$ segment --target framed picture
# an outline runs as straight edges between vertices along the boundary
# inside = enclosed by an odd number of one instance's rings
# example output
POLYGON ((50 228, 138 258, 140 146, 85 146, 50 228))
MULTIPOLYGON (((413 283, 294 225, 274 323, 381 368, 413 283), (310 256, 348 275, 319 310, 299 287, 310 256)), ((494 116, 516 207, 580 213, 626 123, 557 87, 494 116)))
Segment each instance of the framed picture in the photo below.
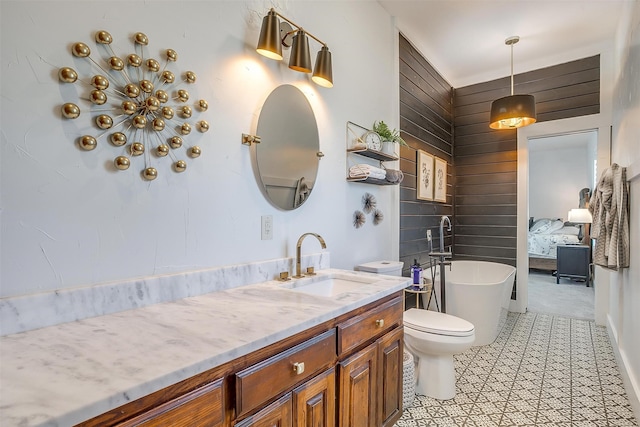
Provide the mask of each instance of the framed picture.
POLYGON ((434 157, 422 150, 418 150, 417 155, 417 175, 416 173, 417 180, 416 184, 417 194, 417 199, 426 200, 433 200, 433 171, 434 157))
POLYGON ((435 157, 434 180, 434 200, 441 202, 446 202, 447 180, 447 162, 441 158, 435 157))

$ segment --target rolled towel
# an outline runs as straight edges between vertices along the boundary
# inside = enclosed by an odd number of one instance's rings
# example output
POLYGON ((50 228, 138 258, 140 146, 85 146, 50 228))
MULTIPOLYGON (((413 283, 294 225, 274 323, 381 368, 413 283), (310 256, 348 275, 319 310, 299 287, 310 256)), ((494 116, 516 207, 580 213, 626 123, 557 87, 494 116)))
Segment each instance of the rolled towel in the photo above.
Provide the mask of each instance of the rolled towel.
POLYGON ((386 179, 388 182, 395 183, 400 183, 403 181, 404 175, 403 177, 403 173, 401 170, 387 169, 386 172, 386 179))
POLYGON ((355 142, 354 142, 351 148, 355 150, 366 150, 367 148, 367 147, 366 143, 358 141, 357 141, 355 142))
POLYGON ((370 177, 380 179, 386 179, 386 170, 379 168, 366 164, 358 164, 351 167, 349 171, 349 177, 355 178, 356 177, 370 177))

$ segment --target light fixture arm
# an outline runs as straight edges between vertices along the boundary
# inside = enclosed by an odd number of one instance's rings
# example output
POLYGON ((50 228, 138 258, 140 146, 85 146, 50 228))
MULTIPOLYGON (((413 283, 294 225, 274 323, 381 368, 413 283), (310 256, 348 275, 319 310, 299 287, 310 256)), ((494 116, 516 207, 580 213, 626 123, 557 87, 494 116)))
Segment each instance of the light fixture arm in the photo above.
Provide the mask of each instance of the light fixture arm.
POLYGON ((301 30, 303 30, 307 36, 309 36, 315 40, 319 43, 324 46, 328 46, 324 42, 306 30, 305 30, 300 26, 289 19, 278 12, 273 8, 271 8, 271 11, 276 15, 282 19, 286 21, 293 26, 296 27, 296 30, 288 33, 286 34, 288 35, 294 32, 301 30))

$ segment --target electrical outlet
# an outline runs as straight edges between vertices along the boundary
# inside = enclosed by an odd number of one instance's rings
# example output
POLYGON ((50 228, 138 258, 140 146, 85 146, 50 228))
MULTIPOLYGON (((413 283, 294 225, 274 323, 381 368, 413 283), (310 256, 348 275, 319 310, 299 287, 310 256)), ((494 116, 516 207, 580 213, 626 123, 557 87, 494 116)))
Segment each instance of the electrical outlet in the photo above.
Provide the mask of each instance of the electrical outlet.
POLYGON ((272 215, 262 215, 261 218, 261 240, 271 240, 273 237, 273 219, 272 215))
POLYGON ((432 236, 431 231, 429 228, 426 232, 426 238, 429 243, 432 240, 432 236))

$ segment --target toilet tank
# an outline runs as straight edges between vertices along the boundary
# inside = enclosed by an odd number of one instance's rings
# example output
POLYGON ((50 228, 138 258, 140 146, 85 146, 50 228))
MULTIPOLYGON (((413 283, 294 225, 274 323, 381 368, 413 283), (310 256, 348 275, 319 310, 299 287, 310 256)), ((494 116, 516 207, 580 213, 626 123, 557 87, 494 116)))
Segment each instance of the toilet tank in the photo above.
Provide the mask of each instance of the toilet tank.
POLYGON ((356 271, 361 271, 374 273, 395 276, 401 276, 404 262, 400 261, 376 261, 358 265, 354 266, 356 271))

